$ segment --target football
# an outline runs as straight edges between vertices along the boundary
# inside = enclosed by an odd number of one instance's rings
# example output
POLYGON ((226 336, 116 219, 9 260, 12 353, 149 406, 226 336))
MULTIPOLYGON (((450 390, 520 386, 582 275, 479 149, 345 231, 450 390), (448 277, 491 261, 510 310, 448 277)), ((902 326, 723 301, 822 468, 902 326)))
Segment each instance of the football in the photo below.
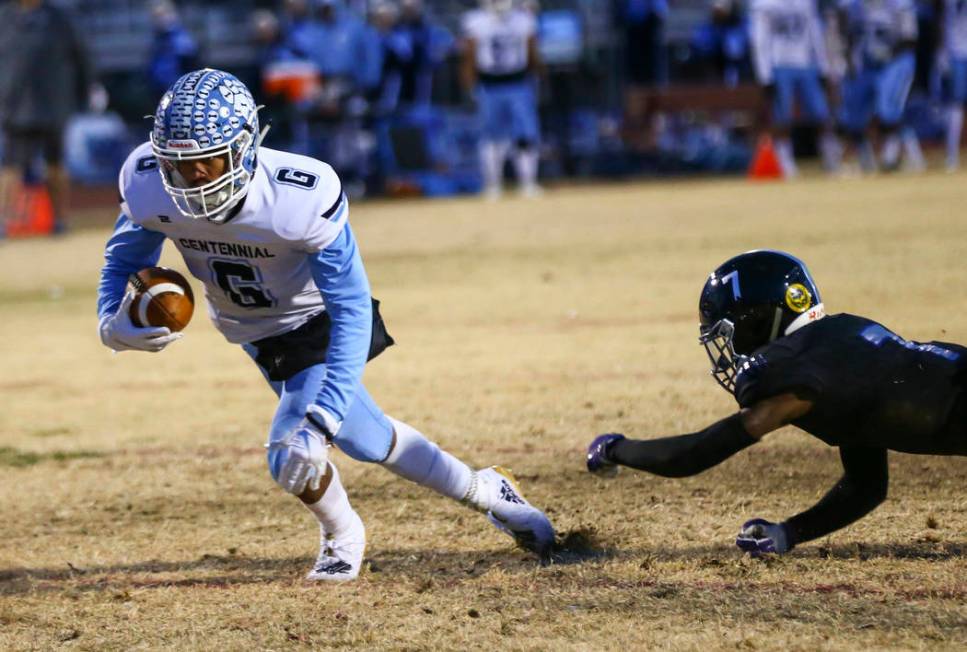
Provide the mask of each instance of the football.
POLYGON ((138 327, 154 326, 159 327, 168 327, 172 332, 181 331, 187 326, 193 314, 194 300, 192 289, 184 276, 175 270, 157 266, 143 269, 130 277, 129 281, 135 292, 130 308, 130 320, 138 327))

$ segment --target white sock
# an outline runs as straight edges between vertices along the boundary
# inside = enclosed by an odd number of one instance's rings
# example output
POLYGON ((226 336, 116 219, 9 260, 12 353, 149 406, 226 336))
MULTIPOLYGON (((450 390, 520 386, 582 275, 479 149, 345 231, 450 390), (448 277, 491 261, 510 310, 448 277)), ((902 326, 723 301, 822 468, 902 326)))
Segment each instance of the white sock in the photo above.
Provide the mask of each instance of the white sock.
POLYGON ((319 501, 310 505, 306 503, 306 508, 314 515, 328 536, 335 537, 351 523, 353 511, 337 470, 333 464, 329 462, 328 467, 332 476, 325 492, 319 501))
POLYGON ((489 190, 499 190, 502 184, 503 170, 504 161, 509 147, 509 143, 502 141, 483 141, 480 146, 480 155, 485 188, 489 190))
POLYGON ((861 169, 865 172, 874 172, 878 165, 875 153, 871 143, 868 139, 864 138, 857 146, 857 155, 861 169))
POLYGON ((528 190, 536 188, 536 183, 538 171, 539 153, 536 147, 518 148, 515 156, 514 161, 519 183, 522 189, 528 190))
POLYGON ((962 105, 959 105, 948 108, 948 121, 946 135, 946 160, 948 168, 953 169, 959 165, 959 156, 962 130, 964 118, 964 109, 962 105))
POLYGON ((472 498, 476 484, 476 473, 467 465, 452 455, 444 451, 411 426, 395 419, 389 418, 395 429, 396 439, 394 448, 382 465, 392 472, 406 479, 429 488, 443 495, 459 501, 466 501, 472 498))
POLYGON ((819 145, 824 168, 828 172, 834 172, 839 169, 842 156, 842 148, 838 138, 832 133, 828 131, 824 131, 821 135, 819 145))
POLYGON ((900 136, 896 133, 890 133, 885 137, 881 153, 881 162, 886 169, 894 169, 898 164, 901 148, 901 143, 900 136))
POLYGON ((794 158, 792 146, 791 142, 789 138, 779 138, 775 140, 775 151, 785 177, 794 177, 798 174, 798 170, 794 158))
POLYGON ((915 132, 912 128, 906 127, 902 133, 902 139, 904 163, 906 169, 912 171, 923 171, 926 167, 926 163, 921 149, 919 140, 915 132))

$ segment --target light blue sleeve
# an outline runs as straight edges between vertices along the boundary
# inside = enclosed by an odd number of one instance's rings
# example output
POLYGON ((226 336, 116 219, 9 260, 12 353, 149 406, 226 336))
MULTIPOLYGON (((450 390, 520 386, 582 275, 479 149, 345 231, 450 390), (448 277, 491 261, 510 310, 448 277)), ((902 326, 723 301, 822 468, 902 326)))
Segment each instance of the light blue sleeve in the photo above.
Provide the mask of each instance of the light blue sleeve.
POLYGON ((102 269, 98 290, 97 310, 99 319, 116 311, 123 297, 128 277, 143 268, 156 265, 159 260, 165 236, 161 233, 146 229, 132 222, 125 214, 121 213, 117 221, 113 232, 105 248, 105 264, 102 269))
POLYGON ((340 422, 344 420, 352 403, 366 363, 370 346, 372 325, 372 308, 370 288, 363 264, 351 229, 348 222, 335 240, 321 251, 308 257, 312 275, 323 296, 331 321, 330 337, 326 360, 326 375, 315 403, 330 413, 340 422))

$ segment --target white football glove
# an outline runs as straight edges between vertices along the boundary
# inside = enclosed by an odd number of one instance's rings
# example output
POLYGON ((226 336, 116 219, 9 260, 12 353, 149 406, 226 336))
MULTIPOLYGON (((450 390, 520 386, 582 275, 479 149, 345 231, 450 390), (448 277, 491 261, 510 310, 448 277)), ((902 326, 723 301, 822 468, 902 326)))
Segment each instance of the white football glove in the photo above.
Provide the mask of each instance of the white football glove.
POLYGON ((323 409, 314 405, 309 408, 308 414, 293 431, 281 440, 266 445, 269 449, 285 448, 286 457, 279 472, 277 482, 284 490, 297 496, 302 494, 307 488, 316 492, 328 470, 328 450, 331 438, 339 428, 339 422, 323 409))
POLYGON ((181 338, 182 332, 172 332, 166 327, 137 327, 131 322, 129 310, 134 297, 133 292, 127 292, 115 314, 103 316, 99 323, 99 332, 102 343, 109 348, 117 352, 127 350, 138 350, 150 352, 158 352, 174 341, 181 338))

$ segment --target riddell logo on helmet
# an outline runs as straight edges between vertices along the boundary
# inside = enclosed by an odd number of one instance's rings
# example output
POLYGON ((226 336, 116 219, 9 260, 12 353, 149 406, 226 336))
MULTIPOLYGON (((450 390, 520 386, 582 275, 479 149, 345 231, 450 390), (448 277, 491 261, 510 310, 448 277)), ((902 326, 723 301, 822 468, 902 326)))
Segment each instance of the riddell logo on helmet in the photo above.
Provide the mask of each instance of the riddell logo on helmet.
POLYGON ((198 149, 197 143, 193 140, 170 140, 167 144, 167 149, 186 150, 191 150, 198 149))

